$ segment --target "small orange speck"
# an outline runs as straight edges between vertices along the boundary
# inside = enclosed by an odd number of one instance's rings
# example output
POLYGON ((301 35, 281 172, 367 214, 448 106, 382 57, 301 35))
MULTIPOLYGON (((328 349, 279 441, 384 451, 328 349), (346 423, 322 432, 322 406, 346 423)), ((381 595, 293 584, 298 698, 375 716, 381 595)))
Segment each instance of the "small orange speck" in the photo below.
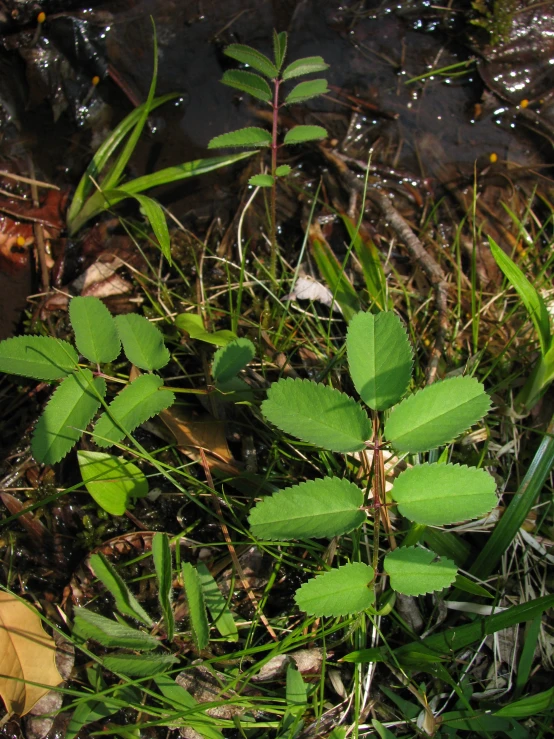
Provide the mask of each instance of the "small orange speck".
POLYGON ((100 81, 100 77, 97 75, 95 75, 92 79, 92 84, 93 86, 97 86, 98 85, 100 81))
POLYGON ((44 23, 46 19, 46 13, 41 11, 37 16, 37 21, 39 24, 43 24, 44 23))
POLYGON ((521 109, 522 108, 527 108, 529 104, 529 100, 528 99, 524 99, 522 100, 521 100, 519 105, 521 109))
POLYGON ((494 152, 493 152, 489 155, 489 159, 490 163, 496 163, 498 160, 498 155, 494 152))
POLYGON ((19 247, 23 247, 25 244, 25 237, 24 237, 20 235, 20 236, 17 237, 16 242, 17 246, 19 247))

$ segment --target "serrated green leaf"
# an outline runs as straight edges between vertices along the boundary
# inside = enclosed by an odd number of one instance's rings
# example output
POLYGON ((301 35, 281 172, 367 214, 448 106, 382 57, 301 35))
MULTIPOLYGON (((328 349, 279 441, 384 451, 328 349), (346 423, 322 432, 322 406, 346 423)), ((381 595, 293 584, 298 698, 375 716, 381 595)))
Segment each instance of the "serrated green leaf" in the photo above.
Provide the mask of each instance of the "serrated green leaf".
POLYGON ((95 443, 102 447, 107 447, 125 437, 126 433, 130 433, 141 424, 156 414, 172 405, 175 400, 174 393, 168 390, 159 390, 163 382, 162 378, 154 375, 142 375, 137 378, 120 392, 109 405, 109 412, 104 412, 99 419, 94 428, 92 437, 95 443))
POLYGON ((159 642, 155 637, 112 620, 85 608, 76 608, 74 613, 76 625, 80 636, 93 639, 103 646, 134 649, 138 651, 151 651, 159 646, 159 642))
POLYGON ((99 552, 90 556, 89 563, 95 575, 114 598, 117 610, 122 614, 138 620, 150 628, 153 624, 153 620, 143 608, 130 591, 125 582, 113 566, 101 552, 99 552))
POLYGON ((239 338, 219 349, 214 356, 212 368, 212 372, 214 379, 217 383, 224 383, 230 380, 238 374, 255 356, 255 347, 251 341, 243 338, 239 338))
POLYGON ((436 591, 449 587, 455 580, 457 573, 457 568, 454 562, 448 559, 439 559, 435 553, 425 549, 416 547, 400 547, 389 553, 384 559, 384 568, 391 579, 391 587, 398 592, 408 595, 419 595, 436 591))
POLYGON ((205 605, 200 578, 195 568, 189 563, 183 563, 182 567, 183 577, 187 601, 189 608, 189 613, 193 635, 198 649, 201 650, 205 649, 209 643, 209 627, 207 619, 205 605))
POLYGON ((94 377, 89 370, 84 369, 65 378, 53 394, 37 423, 32 438, 31 448, 34 458, 42 464, 54 464, 60 461, 74 446, 96 413, 106 392, 106 384, 102 377, 94 377))
POLYGON ((163 367, 169 362, 170 354, 164 343, 163 335, 159 329, 145 317, 132 313, 119 315, 115 319, 117 329, 122 342, 125 355, 132 364, 141 369, 152 371, 163 367))
POLYGON ((97 364, 111 362, 117 358, 121 350, 121 345, 113 317, 102 301, 95 297, 74 297, 69 304, 69 311, 70 319, 75 335, 75 342, 79 351, 86 359, 97 364))
POLYGON ((50 381, 64 378, 78 367, 78 356, 73 346, 65 341, 49 337, 37 336, 19 336, 0 342, 0 371, 9 374, 14 374, 41 380, 50 381))
POLYGON ((224 54, 255 69, 271 79, 275 79, 278 75, 278 71, 274 64, 265 55, 253 48, 245 45, 236 44, 232 44, 224 49, 224 54))
POLYGON ((166 629, 166 637, 168 641, 172 641, 174 633, 174 616, 172 604, 172 556, 168 538, 166 534, 157 532, 152 539, 152 553, 158 584, 158 597, 166 629))
POLYGON ((236 623, 218 586, 215 580, 204 563, 199 562, 197 566, 197 571, 200 581, 206 607, 209 612, 215 627, 223 638, 233 642, 238 641, 238 633, 236 623))
POLYGON ((326 138, 328 135, 326 129, 320 126, 308 125, 298 125, 288 131, 284 138, 284 144, 297 144, 326 138))
POLYGON ((274 53, 275 65, 278 71, 280 71, 286 54, 287 46, 287 33, 283 31, 284 32, 277 33, 274 29, 273 36, 273 47, 274 53))
POLYGON ((255 187, 272 187, 274 183, 274 179, 271 175, 267 174, 259 174, 253 176, 249 178, 248 183, 255 187))
POLYGON ((217 136, 210 140, 208 144, 208 149, 230 147, 255 146, 270 146, 272 141, 271 134, 266 130, 256 127, 248 127, 217 136))
POLYGON ((139 468, 129 461, 106 453, 80 450, 77 455, 81 473, 86 489, 99 506, 111 514, 119 516, 124 515, 130 498, 146 497, 149 490, 147 478, 139 468))
POLYGON ((282 79, 285 80, 291 79, 296 77, 319 72, 326 70, 330 66, 326 64, 321 56, 315 56, 313 57, 308 57, 297 60, 286 67, 282 74, 282 79))
POLYGON ((364 500, 364 494, 357 486, 347 480, 336 477, 327 477, 320 479, 301 483, 265 498, 254 507, 248 518, 254 535, 259 538, 272 540, 328 537, 329 538, 347 533, 361 525, 366 519, 366 513, 360 509, 364 500))
POLYGON ((302 82, 296 85, 286 97, 284 102, 287 104, 293 104, 305 101, 329 92, 327 80, 323 79, 316 79, 302 82))
POLYGON ((372 433, 371 423, 364 410, 353 399, 341 392, 325 385, 307 380, 286 378, 280 380, 269 388, 267 398, 262 405, 262 412, 266 418, 280 429, 305 441, 333 451, 342 452, 351 452, 360 451, 365 448, 365 441, 369 439, 372 433))
POLYGON ((292 169, 289 165, 279 165, 275 170, 275 175, 278 177, 282 177, 287 176, 291 173, 292 169))
POLYGON ((158 674, 165 672, 179 662, 178 657, 168 654, 142 655, 123 654, 106 656, 103 660, 104 668, 110 671, 132 677, 152 677, 158 674))
POLYGON ((457 377, 435 383, 410 396, 393 409, 385 427, 385 436, 396 451, 413 453, 426 451, 451 442, 471 426, 483 418, 489 409, 491 401, 482 384, 472 377, 457 377))
POLYGON ((178 314, 175 320, 175 326, 181 330, 187 331, 192 339, 196 339, 218 346, 224 346, 238 338, 234 332, 227 330, 222 330, 209 333, 204 327, 203 320, 198 314, 188 313, 178 314))
POLYGON ((410 381, 412 368, 412 351, 406 331, 399 317, 391 312, 383 312, 375 315, 370 313, 359 313, 350 320, 347 335, 347 347, 349 370, 356 389, 365 403, 374 410, 384 410, 389 408, 400 400, 407 390, 410 381))
POLYGON ((238 89, 251 95, 252 96, 265 102, 270 102, 272 98, 272 93, 268 83, 265 79, 254 73, 238 70, 230 70, 225 72, 221 81, 224 84, 233 88, 238 89))
POLYGON ((402 515, 414 522, 436 526, 454 523, 476 518, 489 512, 498 503, 495 493, 496 485, 493 477, 484 470, 457 464, 442 464, 434 463, 418 465, 401 473, 395 482, 391 493, 402 515))
POLYGON ((371 607, 374 602, 374 591, 369 587, 375 577, 373 568, 362 563, 356 562, 329 571, 310 580, 304 584, 296 591, 295 600, 300 609, 311 615, 320 617, 325 616, 333 617, 340 616, 345 616, 363 611, 371 607))

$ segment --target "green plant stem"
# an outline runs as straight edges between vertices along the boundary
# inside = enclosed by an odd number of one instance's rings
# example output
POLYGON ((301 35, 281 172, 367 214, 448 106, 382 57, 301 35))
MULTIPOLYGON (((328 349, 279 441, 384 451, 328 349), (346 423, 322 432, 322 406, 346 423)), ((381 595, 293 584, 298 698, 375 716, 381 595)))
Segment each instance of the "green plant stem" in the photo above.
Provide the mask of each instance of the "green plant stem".
POLYGON ((272 108, 273 112, 271 155, 271 174, 273 178, 273 183, 271 187, 270 220, 270 247, 271 251, 270 262, 270 275, 273 282, 276 283, 277 251, 277 240, 276 236, 277 232, 276 219, 276 179, 277 157, 278 145, 277 141, 278 127, 279 97, 280 81, 278 78, 274 80, 274 96, 272 108))

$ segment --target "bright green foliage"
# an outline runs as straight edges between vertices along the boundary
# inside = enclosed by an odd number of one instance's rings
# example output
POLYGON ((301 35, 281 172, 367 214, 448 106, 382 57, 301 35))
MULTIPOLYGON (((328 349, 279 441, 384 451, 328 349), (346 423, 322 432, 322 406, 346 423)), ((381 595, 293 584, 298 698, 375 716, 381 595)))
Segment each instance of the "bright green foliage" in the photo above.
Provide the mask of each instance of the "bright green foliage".
POLYGON ((118 188, 119 189, 104 190, 102 194, 108 203, 118 202, 127 199, 132 199, 136 200, 140 207, 141 213, 145 216, 153 231, 159 243, 162 253, 170 264, 172 263, 170 237, 165 215, 164 211, 160 204, 152 198, 145 195, 130 192, 124 189, 118 188))
POLYGON ((304 710, 307 703, 308 697, 307 686, 303 679, 302 675, 295 664, 289 664, 287 668, 286 679, 286 700, 288 709, 304 710))
POLYGON ((122 342, 125 354, 129 361, 137 367, 141 369, 150 371, 162 368, 169 362, 170 354, 164 343, 163 336, 155 325, 142 316, 133 313, 116 316, 115 320, 120 338, 122 342))
POLYGON ((290 166, 288 165, 281 165, 276 168, 275 173, 276 177, 281 177, 286 176, 290 174, 292 170, 290 166))
POLYGON ((174 617, 172 603, 172 557, 168 537, 163 533, 156 533, 153 538, 152 543, 152 553, 158 584, 158 596, 164 620, 166 631, 167 640, 172 642, 174 633, 174 617))
POLYGON ((107 655, 103 660, 103 664, 106 669, 117 674, 120 673, 132 677, 152 677, 160 673, 165 672, 179 662, 178 658, 170 654, 136 655, 131 654, 107 655))
POLYGON ((93 572, 115 599, 116 608, 121 614, 140 621, 150 628, 154 622, 129 590, 124 580, 113 566, 101 552, 98 553, 91 555, 89 562, 93 572))
POLYGON ((101 447, 107 447, 122 439, 147 420, 173 404, 175 399, 173 392, 169 390, 159 390, 164 381, 159 377, 154 375, 142 375, 137 378, 120 392, 110 404, 108 410, 101 415, 94 428, 93 437, 96 444, 101 447))
POLYGON ((54 464, 62 459, 71 449, 80 437, 96 413, 106 392, 106 385, 104 380, 98 377, 94 378, 90 370, 82 370, 66 377, 55 391, 38 421, 33 436, 31 446, 33 455, 38 462, 45 464, 54 464))
POLYGON ((204 563, 200 562, 197 565, 197 573, 200 580, 203 595, 206 606, 215 627, 221 636, 229 641, 238 641, 238 633, 235 621, 219 588, 215 580, 204 563))
POLYGON ((0 342, 0 372, 25 376, 40 380, 49 381, 63 378, 78 367, 78 356, 73 347, 67 342, 49 337, 37 336, 19 336, 0 342))
POLYGON ((360 526, 366 519, 366 513, 361 509, 364 499, 364 494, 357 486, 347 480, 336 477, 328 477, 306 482, 293 486, 264 499, 253 508, 248 519, 254 535, 259 538, 272 540, 328 537, 329 538, 347 533, 360 526))
POLYGON ((253 344, 250 340, 241 338, 233 341, 217 351, 214 356, 212 368, 212 373, 216 383, 224 383, 230 380, 238 374, 255 356, 255 348, 253 344))
POLYGON ((361 309, 359 295, 346 275, 343 266, 328 243, 315 237, 312 241, 312 252, 320 272, 331 291, 337 304, 340 308, 347 324, 361 309))
POLYGON ((399 509, 403 516, 415 522, 437 526, 475 518, 490 511, 496 505, 495 484, 494 478, 484 470, 455 464, 422 464, 406 470, 395 481, 392 492, 393 499, 399 504, 399 509))
POLYGON ((377 410, 384 410, 389 408, 400 400, 407 390, 411 378, 412 362, 412 353, 406 331, 396 315, 390 312, 384 312, 376 314, 359 313, 353 317, 348 327, 347 344, 349 371, 357 391, 364 402, 371 408, 377 410))
POLYGON ((198 649, 201 650, 207 648, 209 641, 209 627, 206 614, 206 609, 202 589, 201 581, 195 568, 189 563, 183 563, 182 570, 186 596, 189 609, 189 613, 192 631, 198 649))
POLYGON ((279 380, 270 387, 267 398, 262 405, 262 411, 265 417, 280 429, 305 441, 333 451, 342 452, 350 452, 361 451, 372 434, 370 421, 365 412, 353 399, 341 392, 325 385, 305 380, 288 378, 279 380))
POLYGON ((274 176, 267 174, 258 174, 260 175, 255 175, 249 178, 248 183, 255 187, 272 187, 275 181, 274 176))
POLYGON ((219 330, 211 333, 205 330, 201 315, 190 313, 184 313, 178 315, 175 319, 175 326, 180 329, 188 332, 191 338, 203 341, 218 346, 224 346, 238 338, 234 332, 227 330, 219 330))
POLYGON ((361 266, 369 297, 380 311, 385 311, 392 308, 392 302, 388 297, 387 282, 377 247, 369 238, 362 238, 356 225, 345 213, 340 215, 347 230, 356 254, 361 266))
POLYGON ((69 313, 71 322, 75 335, 75 343, 80 353, 88 360, 97 364, 111 362, 117 358, 121 350, 121 345, 114 320, 107 308, 101 301, 93 297, 74 297, 69 304, 69 313))
POLYGON ((198 712, 198 703, 189 692, 176 682, 172 677, 163 674, 157 675, 154 679, 156 684, 162 695, 164 696, 174 709, 180 712, 189 711, 182 716, 187 726, 193 729, 207 739, 224 739, 222 734, 216 727, 217 723, 217 719, 209 716, 204 712, 198 712))
POLYGON ((479 382, 472 377, 457 377, 440 382, 437 382, 410 396, 393 410, 385 426, 385 436, 397 451, 414 453, 426 451, 451 442, 472 425, 483 418, 490 406, 490 399, 479 382))
POLYGON ((127 648, 141 651, 149 651, 159 647, 159 642, 155 637, 112 620, 85 608, 76 608, 75 613, 75 625, 80 636, 89 639, 93 639, 104 647, 112 647, 127 648))
POLYGON ((306 582, 295 594, 295 600, 299 608, 315 616, 337 616, 356 613, 371 608, 374 602, 374 592, 370 586, 374 578, 374 572, 371 567, 357 561, 329 571, 306 582))
POLYGON ((327 131, 323 127, 312 125, 298 125, 288 131, 284 139, 284 144, 297 144, 315 140, 324 139, 327 135, 327 131))
POLYGON ((391 579, 391 587, 398 591, 408 595, 420 595, 449 587, 454 582, 457 572, 457 568, 454 562, 448 559, 439 559, 435 553, 425 549, 414 547, 401 547, 389 553, 384 559, 384 568, 391 579))
MULTIPOLYGON (((290 105, 290 104, 299 103, 319 96, 328 92, 327 80, 323 79, 316 79, 314 80, 304 81, 295 86, 285 98, 285 104, 290 105)), ((327 135, 325 131, 323 138, 327 135)), ((297 130, 297 126, 292 130, 297 130)))
POLYGON ((136 465, 127 460, 106 453, 80 450, 77 455, 83 481, 87 490, 99 506, 113 515, 124 515, 129 503, 129 499, 143 497, 148 494, 148 484, 146 476, 136 465))
POLYGON ((322 57, 318 56, 309 57, 298 60, 288 65, 283 72, 282 75, 283 80, 288 80, 296 77, 319 72, 324 71, 329 68, 329 65, 325 63, 322 57))
POLYGON ((287 33, 283 32, 277 33, 275 30, 273 33, 273 44, 275 64, 278 71, 280 71, 286 54, 287 46, 287 33))
POLYGON ((208 149, 226 147, 259 146, 271 146, 271 134, 266 130, 256 127, 248 127, 220 135, 212 139, 208 145, 208 149))
MULTIPOLYGON (((274 80, 278 75, 278 71, 274 64, 264 55, 251 47, 245 45, 235 44, 230 44, 224 51, 225 55, 230 57, 257 70, 267 77, 274 80)), ((285 49, 286 47, 286 37, 285 39, 285 49)), ((280 43, 280 49, 282 48, 280 43)))
POLYGON ((128 686, 122 686, 113 691, 111 698, 105 695, 101 696, 101 700, 93 699, 81 702, 76 707, 72 714, 64 733, 64 739, 74 739, 85 725, 104 719, 120 711, 122 707, 130 706, 133 703, 140 703, 141 699, 141 695, 135 688, 128 686))
POLYGON ((225 72, 221 81, 224 84, 242 91, 246 91, 251 95, 265 102, 269 102, 272 97, 271 90, 267 81, 258 75, 249 72, 237 70, 230 70, 225 72))

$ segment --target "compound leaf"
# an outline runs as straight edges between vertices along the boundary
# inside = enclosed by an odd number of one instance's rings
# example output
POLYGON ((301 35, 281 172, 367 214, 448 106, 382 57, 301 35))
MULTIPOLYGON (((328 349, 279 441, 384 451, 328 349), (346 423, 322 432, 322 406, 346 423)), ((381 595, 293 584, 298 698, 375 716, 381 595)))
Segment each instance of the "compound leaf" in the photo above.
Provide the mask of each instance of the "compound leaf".
POLYGON ((163 533, 155 533, 152 542, 152 551, 154 564, 158 583, 158 596, 166 629, 166 636, 169 642, 173 640, 174 630, 174 616, 172 604, 172 557, 168 537, 163 533))
POLYGON ((325 70, 330 66, 326 64, 321 56, 315 56, 313 57, 308 57, 297 60, 288 65, 284 70, 282 74, 282 79, 286 80, 301 76, 308 74, 320 72, 325 70))
POLYGON ((254 507, 249 516, 250 525, 255 536, 259 538, 272 540, 329 537, 338 536, 349 532, 361 525, 366 519, 366 513, 360 509, 363 504, 364 494, 357 486, 347 480, 336 477, 326 477, 293 486, 264 499, 254 507))
POLYGON ((190 313, 184 313, 178 315, 175 319, 175 325, 177 328, 188 332, 191 338, 200 340, 218 346, 224 346, 238 337, 234 332, 227 330, 216 331, 211 333, 206 331, 202 318, 198 314, 190 313))
POLYGON ((213 138, 208 144, 208 149, 224 147, 259 146, 267 146, 271 145, 272 139, 271 133, 258 127, 248 127, 223 134, 213 138))
POLYGON ((405 393, 410 382, 412 367, 412 352, 406 331, 399 317, 391 312, 382 312, 377 314, 359 313, 352 318, 347 331, 347 347, 349 370, 356 389, 365 403, 374 410, 384 410, 389 408, 400 400, 405 393))
POLYGON ((328 90, 327 80, 323 79, 316 79, 302 82, 296 85, 287 96, 285 100, 285 104, 292 104, 302 102, 326 93, 330 90, 328 90))
POLYGON ((422 452, 449 443, 484 416, 489 409, 491 401, 482 384, 472 377, 457 377, 435 383, 408 397, 393 409, 385 427, 385 435, 395 449, 400 452, 422 452))
POLYGON ((113 317, 102 301, 95 297, 74 297, 69 304, 69 314, 75 337, 75 342, 79 351, 86 359, 97 364, 111 362, 117 358, 121 350, 121 344, 113 317))
POLYGON ((221 81, 224 84, 247 93, 256 98, 266 102, 270 102, 272 98, 272 93, 267 81, 258 75, 253 73, 239 70, 230 70, 225 72, 221 81))
POLYGON ((236 44, 232 44, 224 49, 224 54, 234 59, 255 69, 271 79, 275 79, 278 75, 278 71, 274 64, 265 55, 253 48, 245 45, 236 44))
POLYGON ((229 343, 224 347, 221 348, 215 353, 212 368, 212 374, 216 383, 224 383, 230 380, 234 377, 252 360, 255 355, 255 348, 251 340, 240 338, 229 343))
POLYGON ((285 136, 284 141, 285 144, 297 144, 309 141, 322 139, 328 136, 326 129, 320 126, 310 125, 298 125, 289 130, 285 136))
POLYGON ((136 465, 129 461, 106 453, 82 450, 77 452, 78 460, 83 481, 87 490, 99 506, 111 514, 119 516, 124 515, 128 505, 129 498, 135 498, 147 496, 149 490, 146 476, 136 465))
POLYGON ((478 517, 487 513, 496 505, 495 484, 494 478, 484 470, 457 464, 441 464, 435 463, 415 466, 401 473, 395 482, 391 493, 402 515, 414 522, 436 526, 460 522, 478 517))
POLYGON ((209 627, 207 619, 206 610, 202 589, 201 580, 195 568, 189 563, 183 563, 182 568, 183 577, 192 630, 198 650, 205 649, 209 643, 209 627))
POLYGON ((155 370, 165 366, 169 362, 170 356, 169 351, 164 343, 163 335, 157 327, 146 318, 137 314, 122 314, 115 318, 117 329, 123 345, 124 352, 128 360, 135 366, 145 370, 155 370))
POLYGON ((276 69, 280 70, 282 66, 286 54, 287 44, 287 33, 283 31, 284 32, 277 33, 274 29, 273 36, 273 46, 276 69))
POLYGON ((39 462, 45 464, 56 464, 70 451, 90 422, 101 404, 106 391, 106 384, 102 377, 93 378, 91 370, 84 369, 65 378, 53 394, 37 423, 33 434, 31 447, 34 458, 39 462))
POLYGON ((162 378, 154 375, 143 375, 138 377, 116 396, 109 406, 108 412, 103 413, 94 427, 93 436, 95 443, 102 447, 106 447, 120 440, 150 418, 173 404, 175 400, 174 392, 159 389, 163 382, 162 378))
POLYGON ((334 617, 339 616, 344 616, 362 611, 371 607, 374 602, 374 591, 369 587, 374 578, 374 568, 362 563, 356 562, 329 571, 310 580, 304 584, 296 591, 295 600, 300 609, 311 615, 319 617, 326 616, 334 617))
POLYGON ((140 651, 149 651, 159 647, 159 642, 155 637, 84 608, 75 608, 75 626, 80 637, 93 639, 103 646, 134 649, 140 651))
POLYGON ((401 547, 389 553, 384 559, 384 568, 391 579, 391 587, 398 592, 408 595, 418 595, 432 592, 449 587, 455 580, 457 573, 456 563, 448 559, 438 559, 435 553, 425 549, 416 547, 401 547))
POLYGON ((101 552, 99 552, 90 556, 89 564, 95 575, 102 583, 108 591, 114 597, 117 610, 122 614, 138 620, 142 622, 150 628, 153 624, 152 619, 129 590, 124 580, 113 566, 101 552))
POLYGON ((325 385, 307 380, 286 378, 274 383, 268 391, 267 398, 262 405, 262 411, 265 417, 280 429, 305 441, 332 451, 343 452, 361 451, 365 446, 364 442, 370 438, 372 432, 371 423, 364 410, 353 399, 341 392, 325 385))
POLYGON ((119 655, 111 655, 104 658, 103 664, 106 669, 111 671, 133 677, 151 677, 167 671, 174 665, 179 662, 178 658, 170 654, 137 655, 129 654, 121 654, 119 655))
POLYGON ((73 346, 65 341, 49 337, 37 336, 19 336, 0 342, 0 371, 10 374, 14 374, 41 380, 49 381, 63 378, 78 367, 78 356, 73 346))
POLYGON ((253 176, 249 178, 248 183, 255 187, 272 187, 275 181, 272 175, 268 174, 259 174, 253 176))

